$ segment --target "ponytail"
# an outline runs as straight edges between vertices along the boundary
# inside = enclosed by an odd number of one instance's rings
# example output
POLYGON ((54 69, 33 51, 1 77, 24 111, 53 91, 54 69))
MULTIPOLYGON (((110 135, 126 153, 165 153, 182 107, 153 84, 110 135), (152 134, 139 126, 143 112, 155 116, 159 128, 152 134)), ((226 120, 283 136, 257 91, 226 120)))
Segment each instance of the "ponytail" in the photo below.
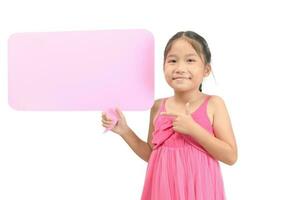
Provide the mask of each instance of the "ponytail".
POLYGON ((199 91, 202 92, 202 82, 199 87, 199 91))

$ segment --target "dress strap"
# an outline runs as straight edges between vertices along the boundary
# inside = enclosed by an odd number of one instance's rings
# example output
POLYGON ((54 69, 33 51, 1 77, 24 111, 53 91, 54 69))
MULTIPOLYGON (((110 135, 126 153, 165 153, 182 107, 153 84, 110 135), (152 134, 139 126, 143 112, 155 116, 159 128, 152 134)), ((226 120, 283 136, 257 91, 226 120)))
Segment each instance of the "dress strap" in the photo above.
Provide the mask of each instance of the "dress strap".
POLYGON ((211 95, 207 95, 206 99, 205 100, 205 104, 207 104, 209 99, 210 99, 211 95))
POLYGON ((212 95, 207 95, 207 97, 205 97, 205 100, 203 102, 199 107, 200 108, 201 107, 206 108, 206 107, 211 96, 212 95))
POLYGON ((163 100, 161 101, 160 110, 159 108, 159 113, 162 112, 166 111, 165 110, 165 104, 168 97, 167 97, 163 98, 163 100))
POLYGON ((160 103, 160 105, 157 113, 155 117, 154 116, 153 125, 155 125, 155 123, 161 112, 163 112, 165 109, 165 102, 167 98, 163 98, 160 103))

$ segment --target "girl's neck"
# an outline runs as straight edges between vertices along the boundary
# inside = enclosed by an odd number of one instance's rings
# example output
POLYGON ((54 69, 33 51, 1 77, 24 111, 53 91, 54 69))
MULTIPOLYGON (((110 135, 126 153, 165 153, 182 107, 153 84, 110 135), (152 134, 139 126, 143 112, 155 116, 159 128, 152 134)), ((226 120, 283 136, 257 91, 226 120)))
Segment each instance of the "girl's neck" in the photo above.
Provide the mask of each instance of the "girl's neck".
POLYGON ((203 96, 203 93, 198 90, 197 91, 193 90, 191 91, 179 92, 175 91, 174 94, 173 99, 175 103, 184 104, 188 103, 186 102, 191 102, 195 101, 199 99, 203 96))

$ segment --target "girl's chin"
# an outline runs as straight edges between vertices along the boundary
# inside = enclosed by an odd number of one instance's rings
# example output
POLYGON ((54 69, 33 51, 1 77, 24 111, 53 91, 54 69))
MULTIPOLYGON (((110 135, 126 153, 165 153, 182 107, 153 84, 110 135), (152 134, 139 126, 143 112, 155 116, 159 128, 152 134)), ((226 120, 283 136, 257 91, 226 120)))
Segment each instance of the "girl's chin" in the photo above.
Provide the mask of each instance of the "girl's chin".
POLYGON ((188 82, 175 82, 171 81, 173 82, 169 82, 169 86, 173 88, 174 90, 178 90, 182 91, 194 89, 192 88, 195 87, 194 85, 188 82))
POLYGON ((172 88, 176 91, 181 92, 190 91, 194 88, 188 87, 182 86, 184 87, 176 86, 172 86, 172 88))

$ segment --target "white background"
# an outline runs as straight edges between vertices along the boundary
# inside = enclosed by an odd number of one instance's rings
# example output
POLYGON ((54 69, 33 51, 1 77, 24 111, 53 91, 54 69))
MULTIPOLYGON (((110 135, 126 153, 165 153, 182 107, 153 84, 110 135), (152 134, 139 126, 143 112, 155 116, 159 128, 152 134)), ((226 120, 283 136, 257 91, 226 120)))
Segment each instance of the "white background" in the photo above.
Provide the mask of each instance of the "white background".
MULTIPOLYGON (((47 199, 62 200, 67 199, 76 200, 107 199, 138 200, 141 195, 147 163, 139 158, 120 137, 111 132, 101 134, 104 129, 101 125, 100 111, 86 112, 20 112, 9 108, 7 100, 7 40, 10 34, 18 32, 65 31, 81 31, 86 30, 143 28, 151 31, 155 38, 155 99, 173 95, 172 91, 165 81, 162 70, 163 50, 169 38, 178 31, 192 30, 204 36, 208 42, 212 53, 212 66, 215 79, 212 74, 206 79, 203 85, 204 93, 219 95, 224 99, 230 114, 238 146, 239 157, 237 163, 231 166, 221 163, 225 186, 227 200, 294 199, 293 188, 293 122, 293 72, 294 65, 293 56, 294 35, 293 26, 293 7, 289 1, 177 1, 93 1, 88 0, 78 1, 52 0, 48 1, 32 0, 20 1, 11 0, 0 3, 0 200, 18 199, 43 200, 47 199)), ((149 111, 124 112, 129 125, 142 139, 146 140, 148 131, 149 111)))

